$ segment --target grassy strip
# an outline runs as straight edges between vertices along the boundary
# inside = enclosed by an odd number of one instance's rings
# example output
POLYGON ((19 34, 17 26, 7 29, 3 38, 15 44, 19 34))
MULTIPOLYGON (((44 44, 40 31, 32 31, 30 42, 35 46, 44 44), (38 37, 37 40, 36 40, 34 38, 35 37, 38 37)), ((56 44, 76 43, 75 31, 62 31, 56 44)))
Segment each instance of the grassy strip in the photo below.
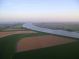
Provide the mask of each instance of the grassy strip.
POLYGON ((79 41, 77 42, 75 42, 67 44, 57 46, 53 47, 43 48, 35 50, 30 51, 22 52, 15 54, 14 58, 12 59, 79 59, 79 41))
POLYGON ((1 55, 0 59, 12 59, 12 57, 15 53, 16 49, 16 45, 19 39, 20 40, 22 38, 27 37, 38 36, 42 35, 46 35, 46 33, 44 33, 38 32, 40 33, 37 33, 33 34, 35 33, 29 34, 18 34, 12 35, 2 38, 0 38, 0 57, 1 55))

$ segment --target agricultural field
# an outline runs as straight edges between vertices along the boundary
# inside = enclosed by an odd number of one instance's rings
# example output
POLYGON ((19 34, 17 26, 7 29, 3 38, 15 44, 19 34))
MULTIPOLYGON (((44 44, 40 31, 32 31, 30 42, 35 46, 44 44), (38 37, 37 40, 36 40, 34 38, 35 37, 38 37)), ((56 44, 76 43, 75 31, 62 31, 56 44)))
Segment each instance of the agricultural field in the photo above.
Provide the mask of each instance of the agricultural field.
POLYGON ((24 38, 19 41, 18 40, 17 47, 17 51, 16 49, 17 52, 28 51, 32 50, 37 49, 48 47, 60 45, 70 43, 77 41, 77 40, 72 39, 68 38, 60 37, 52 35, 45 35, 41 36, 33 37, 28 38, 24 38))
POLYGON ((79 0, 0 0, 0 59, 79 59, 79 0))
POLYGON ((1 24, 0 25, 0 31, 11 31, 14 30, 12 31, 16 30, 14 31, 19 30, 24 30, 24 28, 22 26, 23 23, 3 23, 1 24))
POLYGON ((26 34, 31 33, 36 33, 36 32, 28 30, 26 31, 20 31, 22 30, 18 31, 13 31, 13 30, 9 32, 8 31, 6 32, 0 32, 0 38, 3 37, 10 35, 17 34, 21 34, 28 33, 26 34))
POLYGON ((3 37, 10 35, 17 34, 30 33, 37 33, 32 31, 31 31, 22 27, 22 24, 24 23, 11 23, 13 24, 7 23, 9 24, 5 23, 7 24, 0 24, 0 30, 1 28, 0 33, 0 38, 3 37))
POLYGON ((6 25, 1 25, 2 27, 0 27, 1 28, 0 35, 0 59, 59 59, 57 58, 64 59, 69 59, 67 58, 71 59, 74 59, 79 58, 79 40, 77 39, 65 37, 56 35, 54 35, 46 33, 35 31, 23 28, 22 25, 23 24, 12 24, 11 26, 11 23, 9 27, 9 25, 4 26, 6 25), (2 28, 3 26, 5 28, 2 28))
POLYGON ((26 59, 60 59, 58 58, 63 59, 79 59, 79 46, 78 48, 79 44, 79 41, 71 43, 55 46, 43 48, 38 49, 29 51, 20 52, 15 54, 13 59, 23 59, 21 58, 26 59))
POLYGON ((1 55, 0 59, 11 59, 12 57, 15 53, 16 49, 16 45, 19 39, 20 41, 21 38, 28 37, 41 35, 45 35, 42 33, 34 34, 32 33, 28 34, 30 33, 27 34, 17 34, 8 36, 1 38, 0 39, 0 53, 1 51, 0 55, 1 55))

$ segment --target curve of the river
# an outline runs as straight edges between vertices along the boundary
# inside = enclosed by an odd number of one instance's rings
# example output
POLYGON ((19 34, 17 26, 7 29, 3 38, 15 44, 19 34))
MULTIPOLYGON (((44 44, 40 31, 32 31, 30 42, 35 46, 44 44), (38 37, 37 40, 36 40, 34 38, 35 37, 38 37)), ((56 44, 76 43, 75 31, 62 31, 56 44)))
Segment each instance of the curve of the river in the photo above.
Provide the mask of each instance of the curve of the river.
POLYGON ((56 30, 45 28, 43 28, 36 26, 31 23, 27 23, 22 25, 24 26, 22 27, 27 28, 33 30, 34 30, 47 33, 58 35, 63 36, 75 38, 78 38, 79 40, 79 33, 77 32, 73 32, 62 30, 56 30))

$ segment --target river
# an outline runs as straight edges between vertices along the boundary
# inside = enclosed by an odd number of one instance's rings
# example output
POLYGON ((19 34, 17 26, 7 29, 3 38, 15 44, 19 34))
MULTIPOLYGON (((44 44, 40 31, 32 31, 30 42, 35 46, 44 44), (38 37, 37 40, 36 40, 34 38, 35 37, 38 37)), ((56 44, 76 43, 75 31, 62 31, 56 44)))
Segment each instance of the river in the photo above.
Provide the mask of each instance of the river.
POLYGON ((27 28, 33 30, 34 30, 47 33, 58 35, 63 36, 74 38, 78 38, 79 40, 79 33, 77 32, 72 32, 64 30, 56 30, 45 28, 39 27, 32 24, 34 23, 27 23, 22 25, 24 26, 22 27, 27 28))

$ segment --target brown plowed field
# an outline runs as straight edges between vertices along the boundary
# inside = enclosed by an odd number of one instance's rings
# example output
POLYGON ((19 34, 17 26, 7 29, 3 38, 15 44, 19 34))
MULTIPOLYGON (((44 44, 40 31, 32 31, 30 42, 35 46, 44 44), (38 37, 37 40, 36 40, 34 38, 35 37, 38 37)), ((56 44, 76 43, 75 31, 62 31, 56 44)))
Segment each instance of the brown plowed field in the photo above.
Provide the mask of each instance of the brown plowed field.
POLYGON ((76 41, 77 40, 74 40, 70 38, 61 37, 57 36, 50 35, 46 35, 44 36, 33 37, 25 38, 21 39, 17 44, 16 50, 18 51, 16 52, 26 51, 36 49, 48 47, 54 46, 62 44, 65 44, 76 41))
POLYGON ((37 32, 29 31, 12 31, 8 32, 0 32, 0 38, 3 37, 14 34, 18 34, 29 33, 35 33, 37 32))

